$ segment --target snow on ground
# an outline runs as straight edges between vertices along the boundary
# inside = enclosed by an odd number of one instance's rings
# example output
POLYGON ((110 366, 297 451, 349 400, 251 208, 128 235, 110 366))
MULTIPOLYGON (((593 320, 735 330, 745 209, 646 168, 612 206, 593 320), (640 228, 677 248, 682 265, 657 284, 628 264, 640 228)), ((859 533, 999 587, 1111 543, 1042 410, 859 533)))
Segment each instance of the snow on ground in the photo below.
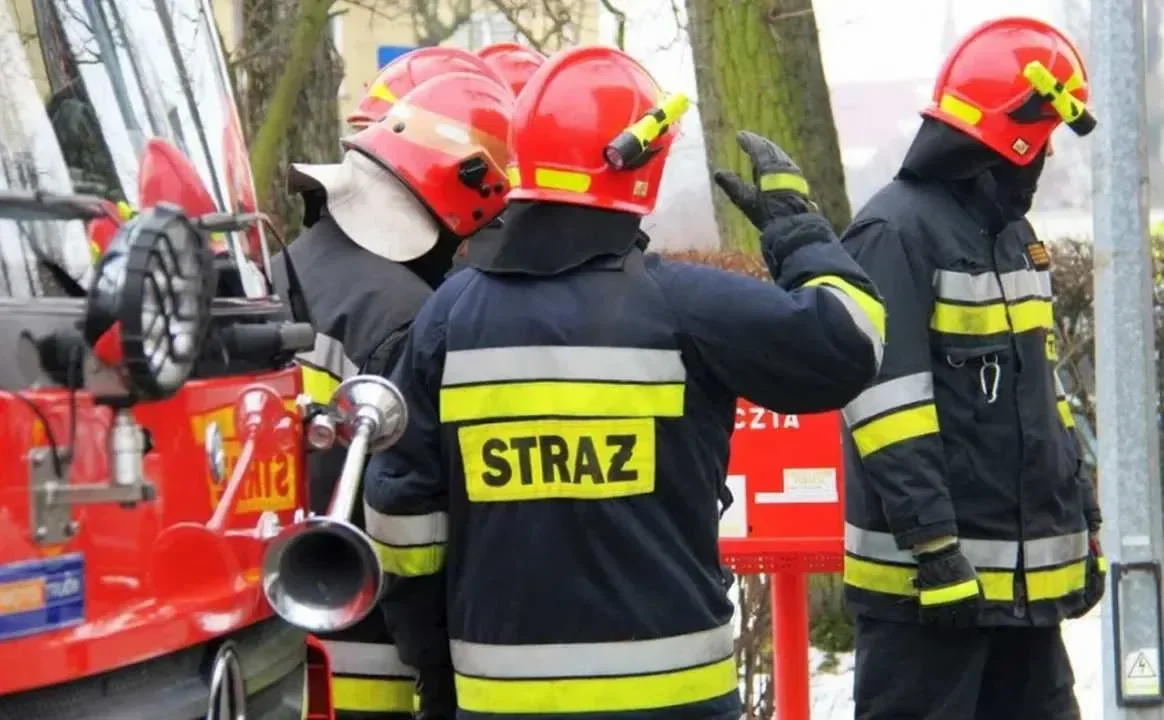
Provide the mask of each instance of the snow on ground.
MULTIPOLYGON (((1063 634, 1073 665, 1076 678, 1076 694, 1080 704, 1081 714, 1083 718, 1101 718, 1103 713, 1103 689, 1101 677, 1101 615, 1098 609, 1082 619, 1063 624, 1063 634)), ((817 672, 824 655, 815 649, 810 651, 810 666, 812 670, 812 720, 853 720, 854 708, 852 697, 853 659, 851 654, 840 656, 837 671, 832 673, 817 672)))

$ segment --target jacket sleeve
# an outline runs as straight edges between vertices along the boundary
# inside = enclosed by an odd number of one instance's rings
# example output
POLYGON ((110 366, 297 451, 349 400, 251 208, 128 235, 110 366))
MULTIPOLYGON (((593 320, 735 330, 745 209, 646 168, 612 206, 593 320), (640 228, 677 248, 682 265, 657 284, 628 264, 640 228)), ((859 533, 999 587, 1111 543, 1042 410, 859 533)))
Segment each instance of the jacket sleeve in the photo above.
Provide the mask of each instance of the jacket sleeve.
MULTIPOLYGON (((1056 409, 1065 432, 1063 441, 1073 444, 1076 456, 1079 460, 1075 478, 1078 483, 1083 504, 1083 512, 1090 529, 1094 530, 1102 524, 1102 514, 1094 485, 1083 461, 1084 452, 1080 442, 1073 413, 1064 387, 1060 378, 1058 369, 1053 368, 1056 396, 1056 409)), ((1057 359, 1048 345, 1048 362, 1054 363, 1057 359)))
POLYGON ((448 504, 447 479, 442 471, 438 406, 439 380, 443 366, 443 319, 439 319, 434 295, 418 314, 400 352, 400 359, 390 377, 403 394, 408 409, 408 425, 400 441, 390 449, 371 457, 364 475, 365 520, 368 534, 377 543, 384 571, 388 574, 407 577, 429 575, 437 572, 443 567, 447 537, 448 504))
POLYGON ((871 381, 881 356, 885 316, 879 297, 866 275, 842 249, 824 218, 808 214, 792 218, 765 232, 781 232, 787 236, 828 233, 826 238, 809 238, 783 259, 776 285, 713 268, 663 261, 653 270, 675 312, 684 344, 720 383, 737 396, 781 413, 808 413, 840 409, 871 381))
POLYGON ((929 326, 933 305, 932 270, 928 259, 914 256, 896 230, 879 220, 852 226, 842 242, 876 285, 882 290, 888 319, 884 360, 874 383, 845 407, 844 416, 867 480, 880 499, 898 546, 905 549, 946 536, 957 536, 954 510, 945 482, 945 459, 934 398, 929 326))

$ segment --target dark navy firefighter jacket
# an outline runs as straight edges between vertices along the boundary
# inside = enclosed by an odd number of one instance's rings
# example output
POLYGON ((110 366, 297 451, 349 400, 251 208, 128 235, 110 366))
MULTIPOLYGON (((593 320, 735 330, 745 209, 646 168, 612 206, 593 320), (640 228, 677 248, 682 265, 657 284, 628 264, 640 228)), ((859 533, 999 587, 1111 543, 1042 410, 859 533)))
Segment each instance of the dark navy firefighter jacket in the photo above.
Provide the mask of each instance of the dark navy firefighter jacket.
POLYGON ((382 558, 388 572, 411 577, 448 569, 448 623, 460 718, 617 718, 621 720, 738 720, 740 711, 733 651, 732 608, 718 551, 718 521, 737 396, 779 412, 805 413, 838 409, 857 396, 875 375, 881 352, 885 316, 876 291, 821 217, 813 213, 776 221, 764 234, 768 251, 790 238, 788 257, 765 253, 776 284, 631 251, 547 277, 464 269, 446 280, 417 316, 393 379, 406 396, 411 419, 402 442, 369 462, 365 485, 367 528, 388 550, 382 558))

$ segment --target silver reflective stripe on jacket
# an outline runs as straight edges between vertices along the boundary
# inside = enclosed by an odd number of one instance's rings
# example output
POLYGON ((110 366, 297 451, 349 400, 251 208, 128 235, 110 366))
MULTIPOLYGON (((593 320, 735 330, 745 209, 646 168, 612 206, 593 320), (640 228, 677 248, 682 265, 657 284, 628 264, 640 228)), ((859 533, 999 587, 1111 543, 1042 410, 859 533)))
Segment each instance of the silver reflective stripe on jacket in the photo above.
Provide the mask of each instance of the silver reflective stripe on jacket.
POLYGON ((861 307, 859 303, 844 291, 826 284, 818 286, 839 299, 856 326, 868 340, 873 348, 876 366, 879 370, 884 354, 884 341, 881 335, 869 314, 861 307))
POLYGON ((415 678, 417 674, 415 669, 402 662, 394 645, 332 640, 322 640, 324 646, 328 652, 333 675, 356 675, 374 677, 403 678, 415 678))
POLYGON ((371 537, 385 545, 396 547, 406 547, 428 545, 447 542, 448 516, 446 512, 437 512, 420 515, 388 515, 379 512, 366 503, 364 507, 365 517, 365 529, 371 537))
POLYGON ((1049 271, 1019 270, 996 275, 990 272, 973 274, 938 269, 935 273, 934 286, 938 299, 956 302, 981 304, 1007 300, 1012 302, 1023 299, 1034 298, 1051 299, 1051 279, 1049 271))
MULTIPOLYGON (((1031 570, 1060 566, 1083 559, 1088 555, 1088 532, 1081 532, 1058 536, 1029 540, 1022 542, 1024 569, 1031 570)), ((865 530, 846 523, 845 530, 845 548, 847 552, 866 559, 901 565, 916 565, 916 560, 910 551, 898 549, 892 533, 865 530)), ((974 566, 981 569, 1014 570, 1018 566, 1019 542, 958 538, 963 553, 974 566)))
POLYGON ((442 382, 444 387, 508 381, 557 380, 587 380, 617 382, 661 383, 686 381, 686 371, 679 351, 617 347, 559 346, 519 346, 452 351, 446 354, 442 382))
POLYGON ((850 428, 894 410, 933 401, 933 375, 929 372, 922 372, 892 379, 874 385, 863 392, 843 409, 843 416, 850 428))
POLYGON ((731 657, 734 651, 733 628, 729 624, 709 630, 658 639, 619 642, 524 645, 495 645, 474 643, 453 639, 449 645, 455 670, 462 675, 498 679, 588 678, 656 674, 709 664, 731 657))

